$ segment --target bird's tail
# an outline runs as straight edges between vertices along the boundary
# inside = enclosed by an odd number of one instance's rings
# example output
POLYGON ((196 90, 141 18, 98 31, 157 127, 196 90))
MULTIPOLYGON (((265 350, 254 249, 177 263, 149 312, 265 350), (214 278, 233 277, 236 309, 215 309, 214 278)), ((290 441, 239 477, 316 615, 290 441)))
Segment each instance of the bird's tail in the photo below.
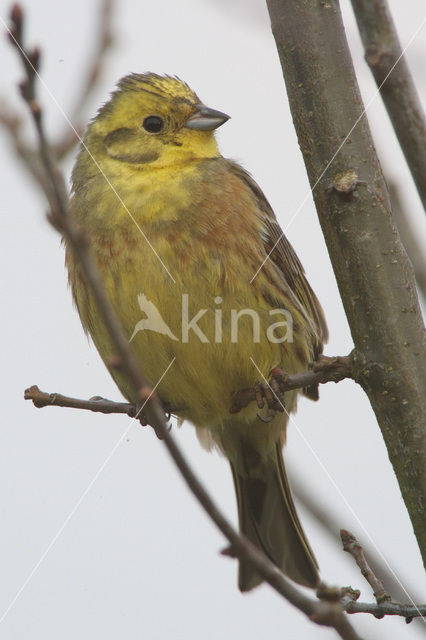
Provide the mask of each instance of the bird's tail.
MULTIPOLYGON (((276 444, 275 456, 269 460, 255 477, 246 474, 242 475, 231 465, 237 497, 240 531, 246 535, 250 541, 262 550, 289 578, 302 585, 316 587, 319 582, 318 565, 303 530, 295 509, 285 469, 280 445, 276 444)), ((239 566, 239 587, 241 591, 248 591, 260 583, 262 579, 249 562, 242 559, 239 566)))

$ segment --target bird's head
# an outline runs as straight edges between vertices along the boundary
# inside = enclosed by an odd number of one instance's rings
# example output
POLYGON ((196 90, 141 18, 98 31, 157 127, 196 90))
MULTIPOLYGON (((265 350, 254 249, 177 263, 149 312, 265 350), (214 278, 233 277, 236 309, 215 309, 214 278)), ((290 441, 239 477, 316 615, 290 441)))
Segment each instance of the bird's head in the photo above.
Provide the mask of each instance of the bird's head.
POLYGON ((103 155, 115 161, 130 164, 136 168, 169 166, 197 159, 219 156, 214 134, 214 130, 229 119, 228 115, 204 106, 195 93, 182 81, 177 78, 148 73, 142 75, 132 74, 121 79, 116 90, 109 101, 101 108, 89 128, 86 138, 86 143, 98 157, 103 155))

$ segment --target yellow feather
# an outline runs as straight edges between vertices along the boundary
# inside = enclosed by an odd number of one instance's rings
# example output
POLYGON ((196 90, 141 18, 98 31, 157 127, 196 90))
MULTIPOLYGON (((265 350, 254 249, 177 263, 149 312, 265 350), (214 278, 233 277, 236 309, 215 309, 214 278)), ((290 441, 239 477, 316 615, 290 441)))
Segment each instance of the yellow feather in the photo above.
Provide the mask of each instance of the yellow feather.
MULTIPOLYGON (((254 385, 261 378, 254 362, 266 378, 276 365, 290 372, 302 371, 319 352, 326 331, 321 309, 305 278, 300 264, 288 243, 279 261, 268 260, 252 284, 250 280, 267 255, 272 212, 260 189, 242 169, 220 155, 212 130, 187 126, 199 111, 200 100, 186 84, 176 78, 135 74, 121 80, 110 101, 102 107, 88 129, 73 172, 72 213, 87 232, 106 290, 141 366, 152 385, 156 385, 174 358, 172 367, 158 386, 159 398, 176 408, 177 416, 195 423, 202 442, 217 446, 229 458, 234 471, 242 526, 251 537, 268 538, 264 516, 257 521, 252 509, 276 508, 284 517, 279 527, 289 527, 287 535, 294 538, 293 552, 301 556, 301 569, 294 568, 291 555, 276 549, 276 541, 262 543, 273 559, 296 580, 311 585, 317 580, 315 563, 293 508, 282 462, 277 457, 277 446, 285 440, 286 413, 280 413, 267 425, 257 419, 258 408, 254 402, 233 417, 229 412, 233 392, 254 385), (289 311, 293 324, 293 342, 274 342, 267 330, 277 319, 271 314, 277 307, 289 311), (198 334, 190 329, 187 339, 183 329, 185 312, 189 320, 201 311, 198 334), (255 480, 263 483, 264 502, 252 497, 260 492, 249 484, 255 480), (259 341, 253 336, 258 321, 259 341), (149 132, 149 124, 162 129, 149 132)), ((78 265, 67 250, 67 262, 73 294, 82 322, 107 365, 114 351, 78 265)), ((137 402, 137 391, 121 371, 110 371, 126 399, 137 402)), ((246 567, 241 567, 240 588, 250 588, 259 581, 246 567)), ((297 391, 285 394, 286 409, 290 411, 296 408, 297 391)))

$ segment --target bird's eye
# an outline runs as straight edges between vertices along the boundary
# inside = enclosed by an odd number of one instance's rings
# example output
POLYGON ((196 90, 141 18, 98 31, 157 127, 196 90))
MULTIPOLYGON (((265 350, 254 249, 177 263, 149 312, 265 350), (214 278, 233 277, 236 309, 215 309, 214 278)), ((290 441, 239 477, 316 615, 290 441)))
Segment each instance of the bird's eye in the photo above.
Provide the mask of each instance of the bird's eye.
POLYGON ((149 116, 144 119, 143 123, 143 127, 147 132, 152 133, 159 133, 163 129, 164 123, 162 118, 158 116, 149 116))

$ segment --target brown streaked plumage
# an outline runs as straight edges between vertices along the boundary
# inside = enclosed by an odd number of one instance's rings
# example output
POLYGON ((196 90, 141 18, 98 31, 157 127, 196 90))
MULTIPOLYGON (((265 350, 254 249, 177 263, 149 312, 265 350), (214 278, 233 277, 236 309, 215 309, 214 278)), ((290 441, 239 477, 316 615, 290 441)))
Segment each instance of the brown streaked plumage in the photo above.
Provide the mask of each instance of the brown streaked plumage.
MULTIPOLYGON (((316 562, 295 510, 281 453, 287 424, 287 413, 279 413, 267 424, 257 418, 258 409, 253 403, 234 416, 229 413, 233 392, 253 385, 261 378, 253 362, 267 378, 271 369, 278 366, 291 373, 302 371, 320 354, 327 332, 322 310, 305 277, 300 261, 284 236, 262 191, 244 169, 220 155, 212 131, 228 117, 205 107, 187 85, 175 78, 146 74, 126 77, 89 127, 73 172, 72 212, 87 233, 108 294, 148 379, 155 386, 174 357, 173 366, 158 386, 158 395, 166 402, 179 408, 178 417, 192 421, 204 446, 218 448, 230 461, 237 495, 240 529, 294 581, 314 588, 319 580, 316 562), (155 306, 169 331, 134 331, 143 316, 139 303, 142 299, 155 306), (189 318, 206 309, 197 324, 208 342, 191 332, 184 341, 182 323, 184 303, 188 305, 189 318), (287 328, 278 327, 272 335, 267 332, 278 309, 291 313, 293 341, 285 340, 287 328), (253 331, 256 321, 250 314, 242 314, 237 323, 238 335, 233 340, 232 315, 243 310, 252 312, 259 322, 259 341, 253 331), (216 324, 220 308, 223 330, 219 341, 216 324), (255 279, 251 280, 273 247, 272 259, 267 260, 255 279), (278 334, 283 341, 273 341, 278 334)), ((106 364, 114 352, 86 283, 70 251, 66 254, 72 292, 83 323, 106 364)), ((244 592, 259 583, 260 578, 246 562, 240 562, 239 586, 244 592)), ((120 370, 110 371, 126 399, 135 402, 139 396, 131 383, 120 370)), ((298 391, 285 393, 286 411, 295 411, 298 391)), ((310 398, 317 398, 317 388, 303 390, 310 398)))

